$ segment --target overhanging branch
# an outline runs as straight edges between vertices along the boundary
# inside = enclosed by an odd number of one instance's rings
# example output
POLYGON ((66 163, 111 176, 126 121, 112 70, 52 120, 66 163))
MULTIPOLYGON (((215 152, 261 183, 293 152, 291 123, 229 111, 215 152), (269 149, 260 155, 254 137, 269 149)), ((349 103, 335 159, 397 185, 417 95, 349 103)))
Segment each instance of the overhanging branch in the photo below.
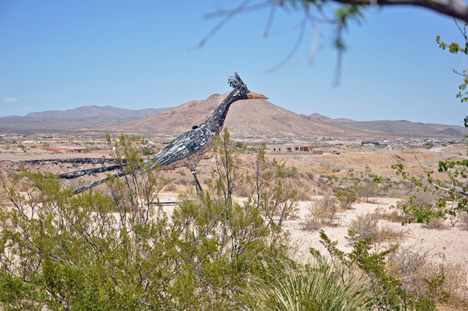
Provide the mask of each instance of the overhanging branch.
POLYGON ((345 4, 356 5, 377 5, 382 6, 403 5, 410 6, 423 7, 437 12, 441 14, 459 19, 468 22, 468 3, 460 0, 371 0, 373 1, 365 0, 332 0, 332 1, 345 4))

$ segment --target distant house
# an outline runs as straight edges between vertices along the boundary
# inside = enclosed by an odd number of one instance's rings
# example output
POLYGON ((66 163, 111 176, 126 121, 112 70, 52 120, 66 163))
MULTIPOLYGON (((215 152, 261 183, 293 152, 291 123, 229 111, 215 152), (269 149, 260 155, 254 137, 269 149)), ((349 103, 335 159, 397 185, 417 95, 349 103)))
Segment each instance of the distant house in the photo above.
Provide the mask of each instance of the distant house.
POLYGON ((306 153, 321 154, 322 152, 318 150, 312 150, 312 146, 310 145, 296 144, 285 144, 283 145, 267 145, 267 153, 306 153))

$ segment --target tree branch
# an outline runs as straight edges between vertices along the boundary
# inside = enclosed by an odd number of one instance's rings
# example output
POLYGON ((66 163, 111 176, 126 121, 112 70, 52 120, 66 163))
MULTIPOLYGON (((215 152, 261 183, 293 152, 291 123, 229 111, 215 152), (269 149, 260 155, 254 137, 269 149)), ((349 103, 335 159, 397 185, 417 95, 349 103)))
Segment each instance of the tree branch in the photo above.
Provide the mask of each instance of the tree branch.
POLYGON ((366 0, 332 0, 332 1, 345 4, 356 5, 377 5, 381 6, 402 5, 407 5, 412 6, 423 7, 437 12, 441 14, 459 19, 468 22, 468 3, 460 0, 376 0, 372 1, 366 0))

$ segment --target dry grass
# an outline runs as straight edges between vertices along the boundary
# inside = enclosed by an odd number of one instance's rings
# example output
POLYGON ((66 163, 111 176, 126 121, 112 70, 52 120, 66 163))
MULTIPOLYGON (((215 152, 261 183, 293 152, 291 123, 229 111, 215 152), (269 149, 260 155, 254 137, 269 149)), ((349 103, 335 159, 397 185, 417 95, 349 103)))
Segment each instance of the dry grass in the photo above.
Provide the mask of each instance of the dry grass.
POLYGON ((7 195, 3 189, 1 187, 0 190, 0 206, 4 205, 9 200, 7 195))
POLYGON ((447 263, 443 257, 441 263, 435 263, 428 258, 432 255, 428 252, 414 251, 409 248, 400 248, 394 252, 389 254, 387 258, 387 268, 389 273, 401 281, 405 289, 417 297, 432 298, 446 306, 450 306, 454 308, 461 308, 468 307, 468 270, 462 263, 447 263), (430 288, 429 283, 437 279, 442 281, 439 287, 434 290, 430 288), (448 297, 444 293, 448 293, 448 297))
POLYGON ((303 187, 298 187, 298 191, 297 198, 298 201, 309 201, 311 198, 312 193, 310 188, 306 186, 301 186, 303 187))
POLYGON ((316 230, 324 226, 336 226, 339 224, 338 209, 336 201, 334 197, 326 195, 321 199, 316 201, 310 205, 308 209, 309 213, 307 214, 305 219, 301 222, 301 226, 303 230, 311 231, 316 230))
POLYGON ((388 221, 397 223, 401 223, 410 219, 412 217, 410 216, 404 215, 400 210, 394 209, 390 211, 389 212, 388 208, 377 207, 375 210, 374 215, 376 218, 388 221))
POLYGON ((246 198, 252 195, 253 191, 252 186, 246 183, 245 184, 241 184, 236 190, 235 188, 235 195, 246 198))
POLYGON ((372 243, 378 243, 395 241, 401 239, 403 236, 403 230, 397 230, 387 223, 379 224, 379 220, 375 213, 367 213, 359 215, 349 223, 349 229, 355 236, 354 240, 358 240, 368 238, 372 238, 372 243))
POLYGON ((445 229, 446 227, 445 220, 442 218, 432 218, 428 223, 424 224, 424 227, 430 229, 439 229, 437 230, 445 229))
POLYGON ((468 230, 468 212, 463 212, 462 214, 461 212, 460 219, 462 227, 464 230, 468 230))

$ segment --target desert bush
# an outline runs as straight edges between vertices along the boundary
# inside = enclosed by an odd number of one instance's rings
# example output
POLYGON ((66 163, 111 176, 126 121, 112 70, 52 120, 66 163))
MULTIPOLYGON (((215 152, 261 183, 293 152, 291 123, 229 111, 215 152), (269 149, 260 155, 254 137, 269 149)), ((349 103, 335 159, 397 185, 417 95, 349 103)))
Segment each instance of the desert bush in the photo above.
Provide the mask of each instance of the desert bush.
MULTIPOLYGON (((321 242, 325 247, 333 259, 341 263, 350 270, 357 269, 363 273, 368 277, 372 295, 373 305, 366 310, 435 310, 435 302, 433 298, 416 297, 407 291, 400 280, 388 272, 385 259, 390 254, 396 250, 397 246, 393 246, 383 251, 376 253, 370 252, 372 241, 371 237, 360 239, 353 245, 353 250, 349 253, 345 253, 337 248, 337 242, 332 242, 322 229, 320 233, 321 242)), ((431 283, 433 290, 441 289, 437 281, 431 283)), ((320 253, 317 250, 311 249, 311 253, 320 253)))
POLYGON ((468 212, 466 212, 461 214, 461 219, 462 227, 466 230, 468 230, 468 212))
POLYGON ((293 166, 291 167, 287 167, 283 166, 282 170, 279 173, 279 175, 283 178, 297 178, 298 174, 298 172, 297 168, 293 166))
POLYGON ((309 213, 306 216, 305 220, 302 221, 301 224, 303 230, 316 230, 323 226, 334 226, 338 225, 339 219, 337 215, 338 210, 336 200, 333 196, 325 195, 322 199, 318 200, 311 204, 308 208, 309 213))
POLYGON ((274 224, 281 226, 283 221, 296 217, 298 192, 297 187, 287 180, 284 180, 286 171, 285 162, 278 162, 275 158, 271 162, 266 160, 265 155, 266 145, 262 144, 255 147, 256 155, 254 166, 254 172, 253 176, 247 176, 245 180, 249 185, 252 190, 253 194, 250 199, 260 209, 263 216, 267 220, 269 224, 274 224))
POLYGON ((349 229, 354 235, 358 235, 360 239, 371 238, 375 242, 379 241, 379 236, 378 219, 374 215, 370 213, 361 214, 352 220, 349 225, 349 229))
POLYGON ((461 263, 455 264, 445 262, 435 263, 430 260, 431 252, 426 252, 414 251, 414 249, 400 247, 387 256, 387 266, 388 272, 396 278, 401 281, 403 288, 416 297, 426 298, 441 303, 457 306, 468 306, 468 270, 461 263))
POLYGON ((336 210, 337 204, 336 205, 336 200, 334 197, 329 195, 324 195, 323 198, 315 202, 317 204, 315 204, 319 209, 330 210, 336 210))
POLYGON ((295 184, 297 191, 296 201, 309 201, 311 200, 311 196, 313 193, 313 192, 308 185, 299 185, 295 184))
POLYGON ((244 185, 241 185, 236 189, 235 194, 240 197, 246 198, 250 196, 252 194, 252 190, 251 185, 247 184, 242 184, 244 185))
POLYGON ((165 191, 169 191, 173 192, 177 190, 178 188, 176 184, 174 183, 172 183, 168 185, 164 188, 165 191))
POLYGON ((441 228, 443 225, 442 220, 446 217, 445 213, 440 210, 435 201, 434 195, 427 192, 417 193, 399 202, 398 201, 396 208, 400 210, 406 217, 405 223, 410 222, 426 223, 428 228, 441 228))
POLYGON ((353 203, 357 200, 356 192, 350 189, 340 189, 336 192, 335 196, 338 201, 339 201, 340 207, 340 208, 345 209, 349 209, 353 203))
POLYGON ((323 225, 319 222, 319 220, 315 218, 311 215, 313 210, 312 208, 312 210, 309 208, 310 213, 306 215, 306 218, 300 222, 301 229, 304 230, 308 231, 312 231, 320 229, 323 225))
POLYGON ((398 279, 402 281, 403 287, 417 296, 422 296, 424 292, 425 284, 423 275, 427 275, 428 271, 424 271, 427 264, 427 253, 414 252, 409 249, 399 247, 387 256, 387 267, 389 272, 398 279))
POLYGON ((318 179, 318 182, 322 184, 326 184, 328 181, 328 180, 325 175, 320 175, 318 179))
POLYGON ((309 180, 314 180, 315 175, 311 172, 306 172, 305 174, 309 180))
POLYGON ((372 180, 366 179, 364 179, 358 183, 355 183, 353 189, 356 194, 356 197, 358 201, 363 201, 367 203, 370 203, 370 198, 374 196, 377 196, 378 192, 378 187, 377 183, 372 180))
POLYGON ((433 218, 423 225, 425 228, 432 229, 442 229, 446 228, 445 222, 444 218, 433 218))
POLYGON ((384 223, 379 226, 379 231, 378 242, 392 242, 399 241, 403 238, 404 234, 403 230, 394 228, 394 227, 387 223, 384 223))
POLYGON ((386 241, 393 241, 402 237, 402 230, 399 231, 391 227, 388 223, 379 225, 378 222, 378 217, 375 215, 377 214, 369 213, 359 215, 354 219, 350 222, 349 227, 350 236, 352 240, 359 240, 370 239, 374 243, 380 243, 386 241))
MULTIPOLYGON (((441 289, 449 294, 446 304, 466 309, 468 309, 468 269, 464 263, 455 263, 445 262, 441 264, 431 264, 438 269, 436 275, 444 275, 445 277, 441 289)), ((431 270, 430 268, 427 270, 431 270)))
POLYGON ((408 221, 408 219, 412 216, 404 215, 398 210, 396 209, 393 209, 390 211, 386 208, 381 207, 377 207, 374 213, 375 217, 392 222, 398 222, 403 223, 408 221))

